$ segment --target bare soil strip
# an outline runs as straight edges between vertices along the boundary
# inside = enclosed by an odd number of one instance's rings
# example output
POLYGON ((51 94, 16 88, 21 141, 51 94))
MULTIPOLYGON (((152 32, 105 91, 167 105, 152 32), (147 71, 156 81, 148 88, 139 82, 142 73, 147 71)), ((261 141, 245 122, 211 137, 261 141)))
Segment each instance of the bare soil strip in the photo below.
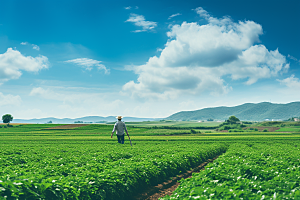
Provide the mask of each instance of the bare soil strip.
POLYGON ((170 180, 157 185, 158 186, 151 186, 147 188, 140 193, 133 197, 134 200, 156 200, 167 195, 171 195, 176 189, 179 185, 179 182, 177 182, 183 178, 185 178, 183 179, 190 178, 192 175, 192 173, 197 173, 205 169, 204 167, 210 162, 211 162, 219 157, 218 156, 212 159, 208 159, 207 162, 205 162, 201 164, 197 167, 191 170, 170 179, 170 180))
POLYGON ((84 126, 87 126, 91 124, 66 124, 68 125, 64 125, 53 127, 43 129, 46 130, 61 130, 72 129, 84 126))

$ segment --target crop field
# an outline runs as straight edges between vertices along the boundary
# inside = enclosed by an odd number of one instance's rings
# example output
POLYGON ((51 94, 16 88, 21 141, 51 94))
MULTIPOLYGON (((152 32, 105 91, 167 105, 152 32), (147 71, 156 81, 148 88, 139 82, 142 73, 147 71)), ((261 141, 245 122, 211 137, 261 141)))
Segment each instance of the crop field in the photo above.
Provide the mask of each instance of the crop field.
POLYGON ((132 199, 145 188, 159 184, 187 171, 214 157, 219 156, 216 160, 199 173, 194 173, 191 178, 181 180, 179 186, 171 196, 162 197, 162 199, 275 199, 300 199, 300 193, 300 150, 300 134, 296 132, 252 132, 232 133, 208 132, 182 134, 185 130, 133 127, 128 126, 128 130, 132 140, 132 147, 126 139, 124 145, 118 144, 115 135, 112 140, 110 136, 113 125, 90 125, 68 129, 47 129, 58 126, 53 124, 29 124, 4 128, 0 128, 0 199, 132 199))
POLYGON ((276 143, 271 142, 251 144, 251 143, 231 145, 227 152, 219 157, 215 162, 207 166, 206 170, 201 173, 196 174, 191 178, 182 180, 180 186, 175 191, 172 196, 168 196, 162 199, 300 199, 300 145, 299 141, 283 143, 281 141, 276 143))
POLYGON ((220 125, 223 122, 206 122, 188 121, 173 121, 161 120, 163 121, 158 121, 140 122, 129 122, 125 123, 129 126, 142 127, 155 127, 153 126, 162 127, 167 127, 165 126, 172 127, 199 127, 199 126, 203 127, 207 126, 208 127, 212 127, 220 125))
POLYGON ((288 127, 286 128, 281 128, 278 130, 276 131, 281 132, 300 132, 300 127, 288 127))

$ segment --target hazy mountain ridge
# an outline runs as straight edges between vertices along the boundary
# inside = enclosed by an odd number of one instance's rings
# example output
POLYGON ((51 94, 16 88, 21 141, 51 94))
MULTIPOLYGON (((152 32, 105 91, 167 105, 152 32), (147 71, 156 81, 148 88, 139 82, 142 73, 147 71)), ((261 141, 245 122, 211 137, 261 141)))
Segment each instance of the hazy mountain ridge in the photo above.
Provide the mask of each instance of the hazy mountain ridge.
POLYGON ((285 120, 292 117, 300 117, 300 102, 293 102, 286 104, 275 104, 267 102, 264 102, 255 104, 253 103, 248 103, 232 107, 222 107, 206 108, 198 110, 192 111, 183 111, 173 114, 165 119, 172 120, 208 120, 206 119, 223 120, 227 119, 233 115, 244 121, 263 121, 267 119, 272 120, 272 119, 277 120, 285 120))
MULTIPOLYGON (((117 121, 116 116, 100 117, 102 116, 87 116, 85 117, 70 119, 72 118, 65 118, 61 119, 52 117, 47 118, 35 119, 15 119, 11 122, 14 123, 46 123, 50 121, 52 121, 53 124, 69 124, 73 123, 77 121, 83 121, 81 122, 86 123, 93 122, 91 123, 104 122, 112 122, 117 121)), ((148 121, 153 121, 162 119, 160 118, 146 118, 128 117, 124 117, 123 120, 128 122, 135 121, 133 122, 148 121)))
MULTIPOLYGON (((241 120, 246 121, 263 121, 267 119, 272 120, 284 120, 288 119, 292 117, 300 117, 300 102, 293 102, 286 104, 275 104, 267 102, 257 103, 258 104, 251 103, 247 103, 240 105, 232 107, 226 107, 224 106, 220 107, 206 108, 198 110, 192 111, 182 111, 174 114, 164 119, 167 120, 208 120, 206 119, 223 120, 227 119, 231 116, 234 115, 241 120)), ((72 118, 66 118, 60 119, 51 117, 47 118, 35 119, 14 119, 11 123, 46 123, 50 121, 55 124, 70 124, 76 121, 81 121, 85 123, 93 122, 91 123, 104 122, 112 122, 116 121, 116 116, 100 117, 102 116, 88 116, 84 117, 71 119, 72 118)), ((146 118, 128 117, 124 117, 123 120, 129 122, 156 121, 163 119, 164 118, 146 118)))

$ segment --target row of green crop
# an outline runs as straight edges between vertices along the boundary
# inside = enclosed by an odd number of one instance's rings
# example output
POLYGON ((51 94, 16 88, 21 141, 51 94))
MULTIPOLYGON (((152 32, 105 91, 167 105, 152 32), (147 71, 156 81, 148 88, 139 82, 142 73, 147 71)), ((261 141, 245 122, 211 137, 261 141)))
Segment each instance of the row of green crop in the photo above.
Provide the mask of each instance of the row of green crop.
MULTIPOLYGON (((47 124, 35 125, 31 125, 16 126, 3 130, 0 129, 0 135, 32 135, 36 134, 43 135, 51 134, 53 135, 58 134, 62 135, 71 134, 75 135, 84 134, 84 135, 89 134, 106 135, 110 137, 113 126, 111 125, 93 124, 86 126, 76 128, 67 130, 51 129, 46 129, 55 126, 52 124, 47 124)), ((143 135, 172 135, 189 134, 194 133, 190 130, 186 129, 160 129, 138 128, 128 127, 129 134, 132 136, 143 135)), ((200 131, 196 129, 195 133, 199 133, 200 131)))
POLYGON ((300 142, 295 141, 287 144, 281 143, 269 143, 261 144, 257 143, 249 144, 237 144, 231 145, 226 153, 221 156, 213 163, 207 166, 205 170, 201 173, 193 174, 192 178, 182 180, 180 185, 174 192, 172 196, 167 196, 161 199, 300 199, 300 147, 300 142))
POLYGON ((153 129, 166 129, 181 130, 198 129, 215 129, 219 127, 220 126, 189 126, 191 127, 185 126, 181 127, 177 126, 142 126, 144 127, 140 126, 128 126, 132 128, 136 128, 153 129))
POLYGON ((166 180, 170 177, 178 174, 226 151, 227 146, 223 144, 205 144, 201 142, 162 141, 144 142, 134 146, 124 145, 102 141, 84 141, 78 142, 54 141, 49 142, 29 141, 25 143, 6 144, 0 143, 0 198, 15 199, 126 199, 130 198, 137 192, 150 185, 154 185, 166 180))

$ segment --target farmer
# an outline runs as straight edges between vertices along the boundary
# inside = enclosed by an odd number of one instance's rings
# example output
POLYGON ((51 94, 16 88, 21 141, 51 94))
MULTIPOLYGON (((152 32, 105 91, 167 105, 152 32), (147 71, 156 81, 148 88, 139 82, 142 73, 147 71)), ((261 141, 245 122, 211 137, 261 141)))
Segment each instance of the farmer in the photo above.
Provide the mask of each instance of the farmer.
POLYGON ((117 119, 119 120, 115 123, 111 136, 112 139, 113 135, 113 134, 116 130, 116 134, 118 139, 118 143, 124 144, 124 130, 125 130, 129 138, 129 135, 125 124, 122 120, 121 122, 122 116, 118 116, 117 119))

